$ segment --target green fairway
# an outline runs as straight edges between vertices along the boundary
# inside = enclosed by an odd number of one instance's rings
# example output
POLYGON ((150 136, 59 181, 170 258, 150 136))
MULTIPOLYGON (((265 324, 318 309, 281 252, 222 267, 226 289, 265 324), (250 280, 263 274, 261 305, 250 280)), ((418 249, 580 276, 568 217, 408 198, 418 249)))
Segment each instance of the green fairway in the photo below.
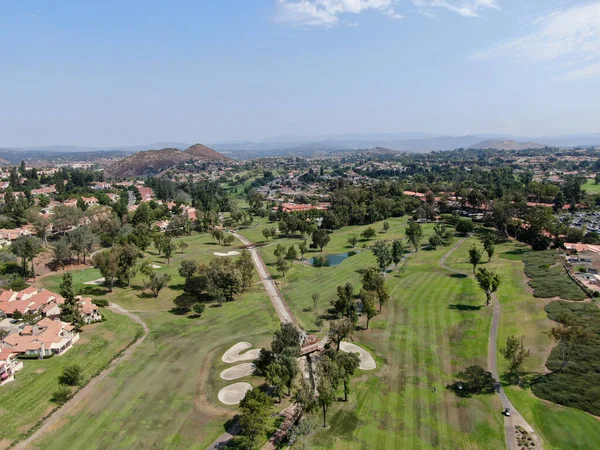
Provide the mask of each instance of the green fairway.
POLYGON ((486 365, 487 338, 491 321, 491 309, 477 309, 484 302, 473 280, 453 276, 438 266, 438 262, 448 247, 433 251, 422 251, 411 258, 407 272, 401 277, 389 276, 388 281, 392 299, 382 313, 371 321, 371 330, 355 333, 355 340, 377 356, 378 368, 376 372, 362 372, 354 379, 349 403, 335 403, 329 413, 329 428, 316 433, 312 442, 315 448, 375 448, 379 449, 452 448, 490 449, 504 447, 504 434, 500 403, 494 395, 480 396, 468 399, 459 399, 444 387, 454 381, 454 374, 472 364, 486 365))
MULTIPOLYGON (((524 264, 521 259, 523 253, 529 252, 529 247, 512 241, 497 246, 495 255, 490 263, 485 262, 482 266, 498 272, 503 280, 497 294, 502 306, 498 340, 498 347, 502 348, 508 335, 524 336, 526 345, 532 353, 525 365, 525 370, 531 374, 546 372, 545 363, 550 351, 554 344, 545 333, 551 328, 552 324, 544 310, 545 300, 534 297, 524 273, 524 264)), ((517 387, 508 387, 506 391, 514 405, 542 439, 547 449, 595 449, 600 441, 600 420, 581 411, 552 404, 533 395, 529 389, 525 390, 517 387)), ((470 270, 472 266, 468 263, 468 250, 474 244, 480 246, 478 239, 473 237, 464 242, 448 259, 446 263, 450 266, 466 271, 470 270)), ((498 354, 498 362, 501 373, 506 369, 506 361, 498 354)))
POLYGON ((586 182, 582 187, 583 190, 587 193, 591 195, 599 194, 600 192, 600 184, 596 184, 594 179, 592 178, 591 178, 586 180, 586 182))
POLYGON ((24 360, 24 367, 17 375, 15 381, 0 388, 0 440, 11 441, 22 436, 46 414, 57 406, 49 400, 59 385, 58 379, 66 365, 77 364, 82 367, 85 382, 102 369, 115 354, 131 342, 137 333, 141 333, 141 327, 133 322, 127 317, 103 308, 102 313, 106 319, 105 322, 84 326, 79 342, 63 355, 43 360, 24 360))
MULTIPOLYGON (((221 362, 221 356, 232 345, 240 341, 248 341, 259 347, 267 345, 279 324, 272 306, 261 285, 256 285, 232 302, 226 303, 221 308, 208 305, 201 318, 175 315, 169 312, 173 305, 172 300, 181 293, 182 278, 177 274, 178 260, 166 265, 162 257, 153 256, 162 269, 173 276, 168 288, 161 292, 158 299, 146 298, 139 289, 142 277, 138 276, 133 281, 134 288, 119 288, 107 295, 104 288, 93 287, 99 298, 105 298, 137 311, 139 316, 150 328, 149 336, 134 352, 131 359, 124 362, 106 379, 97 386, 95 394, 87 397, 62 421, 60 427, 34 443, 37 448, 51 449, 80 448, 83 441, 86 448, 205 448, 224 431, 224 425, 237 411, 237 407, 222 405, 217 398, 218 390, 231 383, 220 379, 219 372, 228 366, 221 362)), ((222 247, 215 245, 209 235, 195 235, 185 238, 189 245, 185 255, 175 254, 176 259, 193 259, 199 262, 208 262, 222 247)), ((58 284, 58 277, 48 277, 44 281, 49 286, 58 284)), ((257 378, 249 377, 241 381, 248 381, 256 386, 260 383, 257 378)), ((76 288, 81 286, 81 278, 75 276, 76 288)))

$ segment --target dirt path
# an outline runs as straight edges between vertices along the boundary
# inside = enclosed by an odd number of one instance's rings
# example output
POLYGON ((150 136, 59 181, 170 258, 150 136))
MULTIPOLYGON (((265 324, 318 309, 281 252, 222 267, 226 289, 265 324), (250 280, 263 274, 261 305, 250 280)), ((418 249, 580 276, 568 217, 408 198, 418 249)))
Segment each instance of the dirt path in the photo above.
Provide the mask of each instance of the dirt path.
MULTIPOLYGON (((296 328, 300 329, 296 319, 284 299, 272 276, 269 272, 257 249, 250 247, 249 251, 260 278, 270 298, 279 318, 282 323, 290 323, 295 324, 296 328)), ((247 246, 255 245, 243 236, 234 231, 230 233, 247 246)))
MULTIPOLYGON (((517 443, 517 438, 516 427, 519 426, 526 430, 536 441, 536 448, 542 449, 541 443, 533 429, 515 408, 512 404, 501 386, 497 392, 502 405, 503 409, 509 408, 512 416, 504 418, 507 449, 512 450, 519 450, 520 448, 517 443)), ((497 348, 498 330, 501 313, 501 306, 497 296, 493 293, 492 298, 493 309, 492 320, 488 343, 488 367, 495 380, 500 380, 497 362, 497 348)), ((439 261, 439 266, 448 271, 468 277, 472 277, 472 275, 447 266, 446 261, 449 256, 464 243, 465 239, 460 239, 439 261)))
POLYGON ((118 365, 129 358, 137 348, 146 338, 149 331, 147 325, 138 317, 117 304, 111 303, 109 309, 115 312, 126 316, 142 326, 143 330, 143 335, 120 356, 111 362, 109 366, 96 377, 91 380, 85 387, 80 390, 65 404, 43 422, 42 426, 37 429, 33 434, 26 439, 16 444, 13 448, 17 450, 27 449, 35 440, 45 435, 50 429, 54 425, 62 418, 74 409, 78 403, 93 392, 98 384, 111 374, 118 365))

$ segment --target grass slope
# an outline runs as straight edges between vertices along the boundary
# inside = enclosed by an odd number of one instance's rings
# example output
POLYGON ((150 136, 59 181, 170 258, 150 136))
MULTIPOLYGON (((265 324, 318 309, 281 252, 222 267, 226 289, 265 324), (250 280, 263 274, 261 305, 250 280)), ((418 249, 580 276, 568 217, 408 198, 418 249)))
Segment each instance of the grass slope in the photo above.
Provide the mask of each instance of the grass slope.
MULTIPOLYGON (((109 295, 104 288, 92 287, 99 298, 106 298, 136 311, 149 327, 150 334, 133 355, 133 359, 122 364, 105 380, 98 385, 97 394, 81 402, 70 416, 65 419, 59 427, 35 443, 37 447, 47 449, 77 449, 84 441, 88 449, 109 448, 205 448, 224 431, 223 426, 237 411, 237 407, 226 407, 217 401, 217 392, 230 383, 219 379, 219 372, 225 368, 220 357, 231 345, 242 340, 251 342, 258 347, 268 344, 279 325, 271 304, 260 284, 220 308, 208 306, 200 319, 175 315, 168 311, 173 307, 172 299, 180 295, 183 281, 177 273, 178 261, 173 260, 169 266, 160 256, 152 255, 163 271, 172 275, 172 282, 160 294, 158 299, 148 298, 139 288, 142 279, 139 275, 133 282, 133 288, 119 288, 109 295)), ((195 235, 184 238, 189 245, 185 255, 175 254, 176 259, 194 259, 199 262, 208 262, 221 247, 215 245, 208 235, 195 235)), ((79 272, 73 275, 78 286, 89 275, 79 272)), ((48 277, 44 281, 49 286, 56 285, 59 277, 48 277)), ((259 381, 249 377, 248 381, 257 385, 259 381)))
POLYGON ((454 380, 454 374, 471 364, 485 364, 489 329, 492 309, 479 309, 484 300, 472 280, 456 277, 438 266, 437 261, 449 248, 444 248, 437 251, 423 251, 411 260, 408 270, 401 278, 389 276, 388 281, 392 298, 384 312, 371 321, 371 330, 356 333, 355 340, 377 356, 378 368, 375 373, 363 372, 353 381, 351 399, 346 405, 342 402, 334 404, 329 413, 329 427, 317 433, 312 440, 313 448, 372 448, 383 449, 444 448, 464 448, 479 449, 500 448, 504 446, 503 425, 499 401, 493 396, 482 396, 469 399, 459 399, 444 387, 454 380))
POLYGON ((3 424, 0 428, 0 439, 13 440, 22 436, 46 414, 57 406, 49 401, 53 393, 59 387, 58 378, 62 373, 64 367, 71 364, 78 364, 83 368, 84 382, 88 381, 98 370, 102 369, 114 355, 132 341, 141 327, 125 316, 103 309, 102 314, 107 318, 105 322, 84 326, 79 342, 65 354, 44 360, 25 360, 23 369, 17 374, 15 381, 0 388, 0 420, 3 424))
MULTIPOLYGON (((546 360, 554 344, 546 334, 553 324, 549 319, 544 309, 546 302, 542 299, 534 297, 532 290, 524 273, 523 255, 529 253, 529 247, 514 241, 496 247, 496 253, 491 262, 484 262, 482 266, 498 272, 503 280, 497 295, 502 307, 498 340, 498 348, 502 347, 509 335, 524 336, 526 345, 531 351, 531 357, 525 362, 525 370, 531 374, 544 373, 546 360)), ((546 449, 575 449, 588 450, 595 449, 600 441, 600 420, 576 409, 563 407, 543 400, 535 396, 530 389, 523 389, 513 386, 505 386, 505 390, 516 408, 533 427, 544 442, 546 449)), ((468 250, 474 244, 480 246, 478 239, 472 237, 465 242, 446 260, 449 266, 466 271, 470 270, 472 266, 468 263, 468 250)), ((500 354, 497 354, 500 372, 506 370, 506 363, 500 354)))

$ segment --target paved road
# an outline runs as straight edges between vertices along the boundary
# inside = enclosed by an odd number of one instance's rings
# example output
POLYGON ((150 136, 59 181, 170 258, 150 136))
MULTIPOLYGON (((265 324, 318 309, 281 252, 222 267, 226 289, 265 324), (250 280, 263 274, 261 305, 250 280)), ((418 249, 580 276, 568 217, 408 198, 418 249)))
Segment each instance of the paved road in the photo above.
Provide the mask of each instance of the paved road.
MULTIPOLYGON (((260 255, 259 251, 255 248, 249 248, 249 251, 260 278, 272 302, 278 316, 282 323, 293 323, 299 330, 300 328, 297 321, 283 297, 260 255)), ((254 244, 243 236, 235 232, 230 233, 238 239, 245 245, 250 246, 254 244)))
MULTIPOLYGON (((499 388, 498 395, 503 409, 509 408, 511 412, 511 417, 505 417, 505 432, 507 447, 510 450, 519 450, 521 447, 517 445, 516 434, 516 426, 520 426, 530 433, 536 441, 536 448, 542 449, 541 444, 533 429, 515 408, 508 398, 502 387, 499 388)), ((493 310, 492 319, 488 343, 488 367, 495 380, 500 380, 497 364, 497 348, 498 330, 501 313, 501 305, 495 294, 492 297, 493 310)), ((445 263, 448 257, 458 248, 462 245, 465 239, 460 239, 439 261, 440 267, 451 272, 464 275, 468 277, 472 275, 447 266, 445 263)))
POLYGON ((13 449, 18 450, 26 449, 37 439, 47 434, 51 427, 67 414, 72 411, 77 404, 93 392, 98 384, 114 371, 117 366, 129 358, 136 349, 146 338, 148 334, 148 326, 138 317, 117 304, 111 303, 109 307, 111 310, 119 314, 125 315, 141 325, 143 329, 143 335, 133 344, 119 357, 111 362, 109 366, 96 377, 91 380, 85 387, 80 390, 66 403, 47 419, 44 421, 43 425, 34 432, 31 436, 15 445, 13 449))
MULTIPOLYGON (((281 323, 292 323, 297 329, 301 329, 273 279, 257 249, 250 247, 249 249, 253 262, 265 289, 270 298, 279 319, 281 323)), ((209 446, 207 450, 219 450, 225 447, 234 436, 240 432, 239 427, 237 424, 221 436, 209 446)), ((249 240, 235 231, 230 233, 245 245, 250 246, 255 245, 249 240)), ((263 448, 269 449, 274 448, 273 442, 270 439, 263 448)))

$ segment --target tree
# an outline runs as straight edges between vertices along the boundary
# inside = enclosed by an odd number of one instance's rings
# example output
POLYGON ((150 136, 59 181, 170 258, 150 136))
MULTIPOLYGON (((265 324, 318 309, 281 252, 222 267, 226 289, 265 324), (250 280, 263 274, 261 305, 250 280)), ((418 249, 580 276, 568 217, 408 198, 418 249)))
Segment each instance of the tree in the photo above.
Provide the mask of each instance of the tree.
POLYGON ((462 372, 457 373, 458 377, 462 382, 461 384, 463 388, 462 390, 467 394, 471 394, 492 393, 494 390, 495 381, 493 376, 490 372, 479 366, 474 365, 468 367, 462 372))
POLYGON ((429 237, 429 242, 430 246, 434 249, 437 249, 438 246, 442 245, 443 241, 442 240, 437 234, 434 234, 429 237))
POLYGON ((282 396, 282 392, 285 387, 287 383, 287 378, 288 374, 285 368, 282 364, 277 361, 273 361, 267 368, 266 371, 265 378, 268 384, 274 388, 276 394, 279 398, 279 403, 281 403, 282 396))
POLYGON ((73 281, 71 273, 66 273, 62 275, 62 280, 59 286, 59 293, 64 298, 64 302, 61 306, 61 310, 60 319, 64 322, 73 324, 76 328, 80 328, 84 323, 80 308, 79 300, 76 296, 73 286, 73 281))
POLYGON ((405 251, 405 249, 404 245, 401 240, 394 240, 393 244, 392 245, 392 260, 395 265, 395 269, 397 269, 398 264, 402 261, 402 258, 405 251))
POLYGON ((52 394, 51 401, 59 405, 65 404, 72 396, 72 391, 70 387, 62 385, 52 394))
POLYGON ((247 392, 245 396, 241 401, 239 406, 240 410, 240 423, 242 435, 248 438, 251 448, 253 447, 258 437, 266 435, 269 428, 270 414, 272 406, 271 400, 268 395, 259 389, 252 389, 247 392))
POLYGON ((149 289, 152 293, 155 298, 157 298, 160 292, 163 288, 167 286, 171 279, 170 275, 163 273, 152 272, 149 277, 148 281, 146 283, 145 287, 149 289))
POLYGON ((264 236, 267 241, 272 237, 275 237, 276 233, 276 230, 273 228, 264 228, 262 231, 262 235, 264 236), (275 231, 275 233, 272 232, 275 231))
POLYGON ((223 238, 223 245, 225 246, 229 246, 234 242, 235 238, 233 235, 229 234, 223 238))
POLYGON ((102 251, 95 254, 92 259, 93 264, 100 272, 104 279, 104 285, 112 292, 115 281, 118 277, 119 273, 119 265, 118 256, 115 250, 111 249, 110 251, 102 251))
POLYGON ((290 261, 290 263, 297 259, 297 257, 298 255, 294 245, 292 244, 287 250, 285 257, 286 260, 290 261))
POLYGON ((323 427, 326 427, 326 414, 329 406, 333 403, 335 396, 335 390, 330 380, 325 377, 321 376, 317 378, 317 382, 318 404, 322 407, 323 419, 323 427))
POLYGON ((491 261, 491 259, 495 252, 494 244, 495 242, 495 236, 490 233, 486 233, 488 234, 483 235, 481 239, 484 249, 488 256, 488 261, 491 261))
POLYGON ((317 311, 317 308, 320 297, 320 294, 315 292, 315 293, 312 294, 313 310, 313 311, 317 311))
POLYGON ((358 242, 358 238, 355 236, 351 236, 353 237, 348 238, 347 243, 353 248, 355 248, 358 242))
POLYGON ((202 315, 205 309, 205 306, 201 303, 197 303, 193 305, 193 310, 195 314, 199 317, 202 315))
POLYGON ((375 308, 375 302, 377 298, 377 293, 373 291, 368 291, 362 290, 360 294, 361 299, 363 307, 363 312, 367 318, 367 324, 366 328, 368 329, 370 320, 378 314, 375 308))
POLYGON ((287 250, 287 249, 283 244, 279 243, 278 243, 274 251, 274 256, 278 258, 283 257, 285 257, 287 250))
POLYGON ((354 329, 354 325, 351 320, 347 318, 343 318, 343 319, 330 323, 330 330, 328 334, 330 340, 335 343, 337 351, 339 351, 341 342, 345 339, 350 337, 354 329))
POLYGON ((361 233, 361 237, 366 241, 370 240, 371 239, 376 236, 376 231, 374 228, 370 227, 368 227, 361 233))
POLYGON ((325 246, 330 242, 330 237, 327 231, 325 230, 317 229, 319 230, 315 230, 312 234, 312 243, 322 251, 325 246))
POLYGON ((470 263, 473 267, 473 274, 477 273, 476 272, 477 265, 481 262, 482 257, 482 253, 481 250, 477 248, 473 245, 473 246, 469 251, 469 261, 470 263))
POLYGON ((304 256, 308 249, 308 245, 306 240, 302 240, 298 245, 299 250, 302 258, 304 258, 304 256))
POLYGON ((90 253, 96 241, 96 237, 88 226, 80 226, 67 235, 72 250, 77 256, 77 263, 80 264, 80 255, 83 255, 83 262, 85 265, 86 255, 90 253))
POLYGON ((173 251, 175 251, 175 245, 171 242, 170 238, 169 240, 165 245, 163 248, 163 252, 167 260, 167 264, 170 264, 170 259, 172 255, 173 251))
POLYGON ((479 269, 476 275, 476 279, 480 287, 486 295, 486 306, 489 306, 491 302, 491 297, 493 293, 497 291, 499 286, 501 282, 500 276, 494 272, 483 268, 479 269))
POLYGON ((438 239, 435 241, 439 244, 436 245, 450 245, 453 239, 452 232, 444 223, 438 222, 434 227, 434 236, 438 239))
POLYGON ((81 367, 77 364, 73 364, 65 367, 62 374, 59 378, 59 383, 63 385, 72 386, 78 386, 81 382, 83 378, 83 372, 81 367))
POLYGON ((371 249, 377 260, 379 268, 382 272, 390 265, 393 259, 392 255, 391 246, 384 241, 377 241, 371 249))
POLYGON ((51 220, 42 214, 39 207, 32 207, 25 211, 25 217, 32 225, 35 228, 36 234, 42 241, 44 248, 47 244, 47 239, 51 223, 51 220))
POLYGON ((348 401, 348 395, 350 391, 350 382, 349 384, 351 378, 359 367, 360 363, 360 355, 357 353, 349 353, 341 352, 336 355, 336 362, 340 371, 341 378, 343 382, 345 396, 344 401, 348 401))
POLYGON ((557 326, 552 328, 547 334, 557 343, 557 349, 560 356, 561 362, 558 372, 562 371, 569 362, 572 356, 584 343, 587 340, 588 336, 582 327, 578 326, 570 326, 566 323, 562 323, 557 326))
POLYGON ((379 310, 381 311, 382 307, 389 299, 389 294, 386 287, 385 282, 385 278, 383 274, 379 271, 377 267, 372 267, 367 269, 363 275, 362 282, 363 289, 367 291, 371 291, 376 292, 378 297, 379 303, 379 310))
POLYGON ((337 288, 337 298, 331 301, 331 305, 333 306, 337 313, 343 316, 347 316, 349 312, 351 303, 353 303, 354 291, 353 285, 348 282, 344 285, 339 285, 337 288))
POLYGON ((224 235, 223 231, 218 229, 215 229, 211 231, 211 236, 218 241, 219 245, 221 245, 223 241, 224 237, 224 235))
POLYGON ((408 239, 414 247, 416 252, 418 252, 420 240, 422 239, 423 235, 423 231, 421 226, 419 223, 412 221, 414 222, 410 222, 406 230, 406 235, 408 239))
POLYGON ((290 264, 288 260, 287 260, 283 257, 279 257, 276 262, 277 271, 281 272, 283 278, 284 277, 285 277, 286 272, 290 269, 290 264))
POLYGON ((457 222, 456 229, 457 232, 462 234, 467 235, 473 232, 474 230, 474 225, 472 219, 462 218, 457 222))
POLYGON ((254 273, 254 265, 252 261, 252 256, 248 250, 245 249, 241 251, 240 257, 236 261, 235 265, 239 270, 241 275, 242 283, 242 287, 244 290, 250 287, 254 273))
POLYGON ((79 225, 83 216, 83 211, 79 207, 73 206, 73 207, 62 205, 57 205, 53 210, 53 214, 52 218, 54 230, 58 232, 65 233, 69 230, 79 225))
POLYGON ((383 222, 383 230, 386 234, 389 231, 390 227, 390 225, 388 221, 387 220, 383 222))
POLYGON ((154 220, 154 213, 150 207, 149 202, 141 202, 138 206, 133 215, 132 219, 132 223, 134 226, 140 224, 145 224, 150 226, 154 220))
POLYGON ((519 378, 519 373, 525 361, 530 355, 530 351, 524 346, 524 335, 519 339, 512 335, 507 336, 506 347, 500 349, 499 351, 508 363, 508 368, 509 372, 515 374, 518 380, 519 378))
POLYGON ((182 260, 178 271, 179 275, 187 281, 194 275, 198 272, 198 266, 196 262, 192 260, 182 260))
POLYGON ((117 260, 118 272, 118 278, 129 286, 131 285, 131 280, 137 272, 136 267, 137 260, 140 256, 139 249, 134 244, 126 243, 113 247, 116 253, 115 253, 117 260))

